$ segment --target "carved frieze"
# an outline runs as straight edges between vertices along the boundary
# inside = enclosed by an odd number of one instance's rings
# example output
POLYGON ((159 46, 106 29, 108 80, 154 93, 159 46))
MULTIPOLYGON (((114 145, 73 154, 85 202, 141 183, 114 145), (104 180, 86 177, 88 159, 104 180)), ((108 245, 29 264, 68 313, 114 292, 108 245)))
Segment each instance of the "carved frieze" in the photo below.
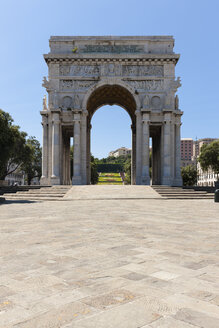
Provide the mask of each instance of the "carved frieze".
POLYGON ((91 77, 95 77, 99 76, 100 72, 100 66, 96 65, 60 65, 60 75, 63 76, 74 76, 91 77))
MULTIPOLYGON (((136 76, 164 76, 163 65, 146 65, 142 66, 134 65, 122 65, 118 63, 110 63, 108 64, 104 64, 102 71, 102 74, 106 76, 129 76, 127 77, 136 76)), ((92 77, 96 77, 100 76, 101 66, 99 65, 69 65, 60 65, 60 76, 71 76, 92 77)))
POLYGON ((163 90, 164 86, 164 81, 162 80, 145 80, 143 81, 127 81, 132 87, 138 90, 140 89, 145 90, 152 91, 163 90))
POLYGON ((122 72, 124 76, 142 76, 140 77, 147 76, 163 76, 164 74, 163 66, 161 65, 146 65, 142 66, 134 65, 124 65, 123 68, 122 72))
POLYGON ((106 65, 104 65, 104 68, 102 72, 103 72, 103 75, 108 76, 120 76, 122 72, 122 65, 115 63, 110 63, 106 65))
POLYGON ((84 81, 76 80, 72 80, 68 79, 70 80, 60 80, 60 89, 61 91, 78 90, 85 90, 87 89, 95 83, 96 82, 90 81, 84 81))

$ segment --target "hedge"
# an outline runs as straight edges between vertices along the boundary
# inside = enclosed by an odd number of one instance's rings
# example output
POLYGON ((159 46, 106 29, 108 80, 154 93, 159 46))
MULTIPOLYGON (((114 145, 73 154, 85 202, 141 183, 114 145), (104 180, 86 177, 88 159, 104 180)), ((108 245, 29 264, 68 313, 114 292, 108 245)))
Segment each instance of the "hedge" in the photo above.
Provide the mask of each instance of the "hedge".
POLYGON ((97 164, 97 172, 110 173, 115 173, 124 172, 124 166, 121 164, 114 164, 110 163, 112 164, 97 164))

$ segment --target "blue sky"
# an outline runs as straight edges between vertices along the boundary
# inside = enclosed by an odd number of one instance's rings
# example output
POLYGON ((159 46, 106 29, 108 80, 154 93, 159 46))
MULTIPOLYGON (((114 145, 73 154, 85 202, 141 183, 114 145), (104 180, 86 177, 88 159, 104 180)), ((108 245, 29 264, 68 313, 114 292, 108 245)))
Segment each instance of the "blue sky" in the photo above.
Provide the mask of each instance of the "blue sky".
MULTIPOLYGON (((219 51, 218 33, 219 29, 218 17, 219 7, 219 0, 213 0, 206 1, 200 0, 134 0, 91 0, 64 0, 60 1, 52 0, 0 0, 0 31, 1 43, 0 60, 1 66, 0 73, 0 108, 10 113, 18 125, 30 135, 35 135, 41 142, 41 118, 39 112, 42 107, 42 100, 45 90, 41 85, 43 76, 47 75, 47 67, 41 54, 49 52, 48 38, 52 35, 173 35, 175 39, 175 52, 182 54, 176 69, 176 76, 180 76, 182 80, 182 86, 178 92, 180 100, 180 107, 184 112, 182 130, 182 137, 219 137, 219 85, 218 81, 219 65, 218 55, 219 51)), ((130 120, 125 110, 115 106, 111 107, 107 106, 98 110, 95 114, 92 123, 92 151, 95 156, 102 157, 107 155, 109 151, 120 146, 130 146, 131 133, 130 126, 130 120)))

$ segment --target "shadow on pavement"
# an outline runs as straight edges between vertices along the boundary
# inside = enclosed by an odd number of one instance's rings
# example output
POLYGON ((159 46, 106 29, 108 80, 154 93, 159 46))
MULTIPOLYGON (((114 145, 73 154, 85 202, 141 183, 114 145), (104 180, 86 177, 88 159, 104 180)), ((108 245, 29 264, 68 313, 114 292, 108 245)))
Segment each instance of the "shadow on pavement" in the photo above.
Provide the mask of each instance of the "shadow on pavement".
POLYGON ((35 203, 39 201, 24 200, 6 200, 2 202, 0 202, 0 205, 13 204, 23 204, 28 203, 26 204, 31 203, 35 203))

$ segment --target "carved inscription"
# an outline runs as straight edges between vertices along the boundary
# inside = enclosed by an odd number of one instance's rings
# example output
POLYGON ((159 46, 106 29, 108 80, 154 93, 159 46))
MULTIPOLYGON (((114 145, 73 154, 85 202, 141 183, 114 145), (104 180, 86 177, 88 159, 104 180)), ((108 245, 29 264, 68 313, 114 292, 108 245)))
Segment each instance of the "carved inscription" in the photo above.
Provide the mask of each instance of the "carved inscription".
POLYGON ((144 48, 142 46, 136 45, 85 45, 81 50, 82 53, 137 53, 144 52, 144 48))
POLYGON ((100 71, 100 67, 97 65, 88 65, 84 66, 80 65, 61 65, 60 68, 60 75, 65 76, 75 76, 92 77, 99 76, 100 71))
POLYGON ((74 90, 78 90, 83 89, 81 90, 87 89, 95 83, 96 82, 90 81, 86 81, 68 80, 60 80, 60 89, 63 91, 74 90))
POLYGON ((147 65, 143 66, 131 65, 124 65, 123 68, 123 72, 122 70, 123 75, 130 76, 163 76, 164 74, 162 65, 147 65))
POLYGON ((147 80, 143 81, 128 81, 128 82, 133 88, 138 89, 149 90, 151 91, 162 90, 164 86, 163 80, 147 80))

